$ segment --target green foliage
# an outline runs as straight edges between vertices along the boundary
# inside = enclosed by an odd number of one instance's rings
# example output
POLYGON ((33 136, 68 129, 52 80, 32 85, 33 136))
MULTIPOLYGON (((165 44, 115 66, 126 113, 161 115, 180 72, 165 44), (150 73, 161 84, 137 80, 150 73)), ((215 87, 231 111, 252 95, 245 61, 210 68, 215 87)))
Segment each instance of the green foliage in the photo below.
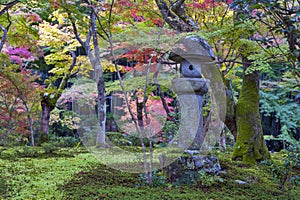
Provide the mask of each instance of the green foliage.
POLYGON ((225 180, 219 176, 217 175, 211 175, 203 171, 199 171, 198 174, 197 181, 196 179, 197 184, 201 185, 202 186, 212 186, 213 184, 220 183, 224 183, 225 180))
POLYGON ((286 138, 289 134, 291 138, 296 132, 298 127, 300 127, 300 108, 298 104, 288 97, 291 94, 296 95, 299 87, 295 87, 293 84, 293 79, 287 79, 285 78, 282 82, 278 84, 277 82, 273 83, 276 89, 267 89, 260 91, 260 105, 261 103, 260 111, 267 116, 269 116, 274 113, 277 120, 281 125, 281 134, 285 135, 286 138))
POLYGON ((275 163, 271 161, 266 161, 262 162, 263 165, 268 166, 268 168, 272 174, 273 178, 274 178, 274 182, 278 183, 282 191, 283 196, 284 195, 286 190, 296 189, 295 188, 295 186, 300 185, 300 178, 299 174, 296 174, 294 170, 296 169, 300 169, 300 146, 298 142, 298 146, 294 146, 290 145, 286 150, 287 150, 287 154, 285 156, 283 160, 283 164, 280 165, 275 163))
POLYGON ((41 144, 41 145, 44 150, 46 154, 54 153, 54 151, 58 150, 58 143, 52 143, 54 142, 50 143, 46 142, 41 144))
MULTIPOLYGON (((1 149, 0 166, 0 193, 2 198, 21 199, 118 199, 174 199, 230 199, 237 197, 251 199, 266 199, 279 198, 268 181, 268 175, 263 173, 261 182, 239 189, 234 184, 234 179, 249 176, 244 173, 250 171, 256 175, 260 173, 259 169, 246 169, 245 165, 232 163, 227 160, 222 161, 229 175, 222 177, 199 173, 199 183, 197 187, 166 189, 164 177, 154 172, 153 179, 154 184, 158 189, 152 189, 147 187, 133 188, 137 181, 137 176, 110 169, 93 160, 92 156, 82 154, 73 158, 59 157, 59 147, 77 147, 81 144, 79 140, 73 137, 58 137, 53 134, 49 134, 49 143, 45 143, 41 146, 47 154, 45 159, 35 159, 39 154, 37 149, 26 146, 15 152, 5 149, 1 149), (202 190, 202 186, 207 186, 209 192, 202 190), (51 157, 54 151, 58 157, 51 157), (244 171, 235 169, 242 166, 244 171), (222 182, 226 179, 226 186, 222 182), (217 184, 217 188, 210 187, 217 184)), ((92 7, 99 10, 99 21, 106 31, 111 23, 115 46, 122 48, 117 42, 121 42, 138 49, 153 48, 164 53, 170 50, 174 43, 184 34, 177 34, 163 27, 153 27, 150 19, 154 17, 160 17, 159 10, 154 8, 154 1, 150 3, 140 1, 128 2, 132 6, 114 6, 111 21, 107 20, 110 2, 96 1, 81 1, 77 0, 69 1, 30 1, 20 0, 21 6, 10 12, 12 24, 7 40, 11 45, 20 46, 30 46, 33 51, 39 46, 44 46, 49 49, 48 55, 41 55, 49 66, 53 66, 52 70, 47 69, 45 73, 54 75, 44 82, 47 88, 42 94, 54 108, 58 98, 62 93, 64 88, 57 88, 58 83, 68 73, 77 72, 80 66, 80 71, 90 71, 90 66, 86 62, 86 58, 77 58, 78 64, 72 69, 67 67, 73 62, 69 52, 81 46, 75 39, 70 24, 70 19, 75 22, 80 36, 86 35, 89 30, 89 16, 92 7), (19 10, 30 13, 32 9, 40 14, 47 23, 28 22, 24 16, 16 14, 19 10), (129 12, 134 12, 146 19, 138 23, 129 12), (87 5, 92 2, 94 6, 87 5), (39 45, 35 44, 39 39, 39 45)), ((214 13, 203 9, 196 10, 204 16, 198 18, 197 22, 203 31, 196 34, 201 34, 208 38, 210 44, 216 44, 216 56, 226 60, 234 59, 241 54, 253 61, 253 66, 247 69, 246 74, 257 70, 271 74, 270 69, 271 65, 269 55, 275 55, 274 62, 285 60, 277 57, 283 55, 278 48, 266 48, 262 54, 260 47, 253 41, 248 39, 260 27, 260 23, 254 24, 244 18, 244 23, 235 23, 234 14, 230 10, 227 14, 226 7, 219 6, 214 13), (219 13, 224 12, 223 20, 219 13), (203 19, 208 19, 204 24, 203 19)), ((290 144, 296 144, 291 135, 299 125, 299 106, 285 97, 287 92, 295 93, 298 89, 293 89, 277 96, 273 93, 264 92, 261 111, 267 114, 274 112, 281 125, 281 137, 290 144)), ((72 100, 79 96, 77 103, 84 107, 88 105, 93 109, 95 105, 96 84, 86 80, 84 86, 75 91, 70 89, 64 95, 72 100)), ((139 145, 140 138, 118 133, 107 134, 112 142, 121 145, 139 145)), ((144 88, 145 78, 128 73, 124 81, 126 90, 131 91, 140 88, 144 88)), ((285 37, 289 33, 297 31, 295 24, 299 16, 298 12, 286 20, 294 25, 282 30, 280 24, 274 23, 276 32, 283 31, 285 37)), ((174 73, 160 73, 158 82, 166 88, 171 88, 171 80, 178 75, 174 73)), ((167 121, 163 129, 164 137, 168 138, 177 131, 178 127, 176 123, 167 121)), ((66 112, 64 119, 56 112, 57 121, 66 127, 74 128, 70 113, 66 112)), ((261 1, 267 5, 272 14, 282 4, 272 0, 273 1, 261 1)), ((107 93, 120 90, 119 81, 107 84, 107 93)), ((234 68, 237 72, 234 77, 234 84, 239 90, 240 80, 237 74, 242 71, 241 67, 234 68)), ((290 153, 289 163, 282 168, 289 168, 299 153, 290 153)), ((7 67, 9 59, 1 54, 1 68, 11 69, 7 67)), ((280 46, 284 53, 299 54, 299 50, 290 51, 286 44, 280 46)), ((81 115, 82 124, 96 124, 91 118, 81 115)), ((0 18, 1 26, 7 26, 9 22, 7 16, 3 14, 0 18)), ((11 140, 15 143, 21 143, 19 135, 9 136, 7 141, 11 140)), ((244 106, 240 114, 244 115, 247 108, 256 107, 249 104, 244 106)), ((95 142, 93 130, 89 130, 87 134, 95 142)), ((245 120, 243 131, 250 132, 247 126, 247 120, 245 120)), ((252 9, 258 9, 262 8, 259 4, 248 7, 252 9)), ((146 92, 150 93, 154 90, 151 85, 146 92)), ((0 134, 6 133, 2 125, 0 129, 0 134)), ((3 1, 0 8, 11 1, 3 1)), ((99 36, 106 34, 99 28, 99 36)), ((262 45, 267 38, 262 38, 262 45)), ((150 78, 152 83, 153 76, 151 73, 150 78)), ((279 87, 292 88, 284 85, 279 87)), ((294 59, 294 55, 287 58, 294 59)), ((13 129, 20 126, 13 125, 13 129)), ((248 98, 255 96, 250 94, 248 98)), ((21 130, 18 134, 24 134, 21 130)), ((240 1, 246 3, 251 1, 240 1)), ((83 113, 87 110, 82 109, 83 113)))
MULTIPOLYGON (((218 61, 226 60, 235 60, 242 55, 246 57, 260 50, 260 48, 256 43, 257 42, 247 39, 252 36, 255 29, 256 30, 258 25, 254 25, 250 20, 244 21, 243 23, 239 23, 235 18, 234 14, 230 11, 226 10, 227 5, 221 8, 221 12, 219 13, 215 11, 217 10, 209 11, 214 13, 211 19, 203 17, 203 21, 204 25, 200 32, 203 37, 208 40, 209 44, 213 45, 218 61)), ((222 64, 230 64, 230 61, 226 61, 222 64)))
MULTIPOLYGON (((252 61, 252 65, 246 70, 246 74, 248 74, 254 71, 259 71, 262 73, 273 73, 276 62, 277 63, 282 65, 282 63, 288 63, 289 61, 285 55, 289 52, 289 49, 287 44, 280 44, 280 50, 277 46, 273 46, 267 47, 258 53, 254 53, 248 56, 247 58, 252 61)), ((288 66, 280 66, 283 68, 288 68, 288 66)))
POLYGON ((55 134, 51 133, 49 133, 49 143, 53 145, 51 146, 62 147, 66 147, 64 148, 72 147, 76 147, 81 144, 81 140, 78 138, 73 137, 75 136, 70 136, 60 137, 55 134))
POLYGON ((169 51, 173 48, 177 41, 181 39, 184 35, 185 34, 178 34, 180 33, 175 34, 174 31, 170 30, 164 28, 159 30, 157 27, 153 27, 145 26, 147 24, 143 23, 138 23, 138 27, 132 26, 127 26, 126 31, 122 31, 122 33, 114 35, 114 39, 118 42, 127 43, 136 49, 142 50, 144 48, 152 48, 157 50, 158 53, 160 51, 165 52, 169 51))
POLYGON ((180 118, 180 113, 174 113, 176 112, 172 113, 171 114, 171 115, 175 121, 171 120, 169 120, 165 121, 164 125, 162 129, 162 135, 161 137, 165 139, 167 139, 163 142, 165 143, 161 143, 160 146, 164 146, 174 138, 177 137, 177 133, 179 128, 179 123, 178 119, 180 118))
POLYGON ((128 146, 132 145, 132 141, 125 135, 121 133, 117 132, 107 132, 106 135, 108 137, 109 141, 110 141, 116 145, 121 146, 128 146))
POLYGON ((29 146, 25 146, 21 149, 24 151, 19 151, 19 154, 23 157, 37 157, 38 153, 37 149, 35 148, 33 148, 29 146))
MULTIPOLYGON (((38 38, 39 38, 38 29, 33 25, 28 22, 25 17, 25 12, 24 14, 14 15, 13 15, 11 19, 13 23, 12 24, 14 31, 9 31, 8 34, 7 38, 10 45, 18 47, 17 46, 31 45, 29 44, 33 45, 38 38)), ((36 49, 34 48, 36 47, 32 46, 32 49, 36 49)))
POLYGON ((245 72, 246 74, 250 74, 256 71, 265 72, 269 72, 271 69, 271 67, 269 63, 270 61, 266 56, 266 55, 261 54, 260 53, 258 57, 256 54, 252 54, 254 55, 248 56, 248 59, 253 60, 252 64, 245 72), (262 57, 262 58, 260 57, 261 55, 262 57))
MULTIPOLYGON (((154 170, 152 173, 152 187, 162 187, 167 185, 166 180, 166 178, 159 170, 155 169, 154 170)), ((147 178, 144 173, 143 174, 139 174, 138 182, 140 182, 136 185, 139 187, 144 186, 149 186, 149 184, 147 178)))
MULTIPOLYGON (((144 89, 146 81, 146 76, 138 76, 134 77, 132 73, 127 73, 125 77, 123 79, 124 86, 126 91, 133 91, 139 89, 137 88, 144 89)), ((164 87, 161 88, 171 88, 172 80, 178 76, 177 74, 167 73, 160 73, 157 79, 158 79, 158 83, 164 87)), ((118 80, 115 81, 106 83, 106 92, 108 93, 116 91, 122 91, 121 87, 118 80)), ((148 88, 151 87, 151 83, 154 83, 153 76, 155 74, 151 73, 150 72, 149 79, 149 84, 148 88)))
MULTIPOLYGON (((50 125, 54 126, 55 124, 69 130, 73 131, 79 128, 80 121, 81 121, 79 117, 73 111, 67 110, 63 110, 56 108, 55 108, 51 111, 50 116, 49 125, 50 125)), ((52 128, 54 128, 53 126, 52 128)))
MULTIPOLYGON (((126 134, 124 138, 133 146, 135 147, 143 145, 141 144, 141 140, 137 135, 131 134, 133 135, 126 134)), ((144 138, 142 139, 145 145, 145 146, 149 146, 149 140, 148 138, 144 138)))

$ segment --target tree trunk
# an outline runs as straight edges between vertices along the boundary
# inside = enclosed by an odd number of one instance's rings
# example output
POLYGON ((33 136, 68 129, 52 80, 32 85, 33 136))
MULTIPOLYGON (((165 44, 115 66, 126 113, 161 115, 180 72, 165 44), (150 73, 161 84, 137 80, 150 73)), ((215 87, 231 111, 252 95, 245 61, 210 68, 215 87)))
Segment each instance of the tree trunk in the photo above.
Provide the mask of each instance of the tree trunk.
MULTIPOLYGON (((260 117, 259 106, 259 75, 257 71, 252 73, 244 75, 242 87, 236 108, 237 132, 237 140, 232 157, 233 160, 241 160, 244 162, 253 163, 257 163, 258 161, 265 160, 270 158, 270 154, 263 139, 263 135, 260 117)), ((249 66, 249 65, 245 65, 244 68, 244 73, 249 66)))
POLYGON ((42 100, 41 103, 42 110, 41 123, 40 131, 41 133, 39 144, 40 144, 47 141, 48 140, 49 124, 50 117, 50 113, 54 108, 53 106, 49 106, 46 100, 42 100))
POLYGON ((28 119, 30 124, 30 131, 31 139, 31 143, 33 147, 35 146, 34 133, 33 126, 33 122, 31 117, 29 113, 28 115, 28 119))
POLYGON ((226 109, 225 124, 230 131, 234 137, 234 141, 236 141, 237 137, 237 133, 236 118, 235 114, 236 106, 233 97, 233 92, 231 86, 230 80, 223 78, 223 81, 226 87, 226 109))
POLYGON ((31 111, 23 97, 21 97, 22 101, 23 101, 23 105, 25 106, 27 114, 27 118, 29 122, 30 129, 31 143, 34 148, 35 144, 34 135, 33 125, 33 121, 31 117, 31 111))
POLYGON ((102 68, 100 60, 101 54, 100 56, 100 51, 97 32, 96 14, 92 10, 91 15, 91 30, 93 45, 94 48, 93 53, 87 50, 91 48, 88 46, 85 47, 87 52, 89 52, 88 56, 94 70, 94 80, 96 81, 97 85, 97 90, 98 96, 97 101, 98 105, 97 106, 98 124, 99 132, 97 133, 96 140, 96 145, 102 147, 106 147, 105 135, 106 135, 105 131, 106 131, 105 125, 106 121, 106 110, 105 89, 105 83, 104 81, 102 68))
POLYGON ((99 127, 99 131, 96 138, 96 144, 101 146, 105 146, 106 143, 105 138, 105 132, 106 114, 106 110, 105 91, 105 85, 103 76, 100 76, 97 85, 98 97, 97 101, 98 101, 97 109, 98 121, 99 127))
POLYGON ((219 147, 221 151, 226 151, 226 134, 224 129, 223 129, 220 136, 219 141, 219 147))

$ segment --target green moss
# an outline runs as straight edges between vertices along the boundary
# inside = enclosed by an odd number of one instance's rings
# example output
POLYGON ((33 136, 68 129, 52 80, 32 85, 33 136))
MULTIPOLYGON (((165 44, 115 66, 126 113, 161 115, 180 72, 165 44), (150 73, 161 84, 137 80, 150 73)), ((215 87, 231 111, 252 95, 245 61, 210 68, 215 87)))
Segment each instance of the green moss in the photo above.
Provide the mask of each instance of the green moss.
POLYGON ((0 195, 1 193, 4 198, 6 195, 7 189, 6 182, 0 175, 0 195))
MULTIPOLYGON (((60 149, 57 156, 47 154, 46 157, 26 158, 13 156, 9 157, 0 155, 0 168, 1 172, 0 179, 0 199, 88 199, 128 199, 132 200, 137 199, 145 200, 156 199, 216 199, 214 200, 249 199, 259 200, 266 199, 287 199, 287 196, 281 196, 281 192, 277 184, 273 183, 273 178, 269 171, 260 166, 246 164, 238 161, 232 161, 229 156, 232 153, 230 149, 226 152, 218 152, 218 155, 222 169, 225 173, 220 174, 224 182, 216 182, 211 185, 201 185, 197 184, 177 187, 170 185, 153 188, 149 187, 138 187, 139 182, 138 177, 139 175, 116 170, 102 164, 91 154, 87 153, 84 149, 73 156, 65 156, 69 149, 60 149), (244 185, 240 185, 234 180, 243 180, 249 184, 244 185)), ((290 192, 289 199, 297 199, 300 188, 296 186, 296 189, 290 192)), ((12 148, 3 151, 4 155, 7 152, 19 151, 20 148, 12 148)), ((282 160, 281 154, 276 154, 276 160, 282 160)))
POLYGON ((240 95, 236 108, 236 116, 238 133, 237 140, 232 157, 235 160, 241 160, 244 162, 252 163, 254 164, 262 160, 270 159, 270 155, 266 146, 263 139, 262 127, 261 125, 259 109, 259 95, 258 84, 251 74, 245 76, 240 95))

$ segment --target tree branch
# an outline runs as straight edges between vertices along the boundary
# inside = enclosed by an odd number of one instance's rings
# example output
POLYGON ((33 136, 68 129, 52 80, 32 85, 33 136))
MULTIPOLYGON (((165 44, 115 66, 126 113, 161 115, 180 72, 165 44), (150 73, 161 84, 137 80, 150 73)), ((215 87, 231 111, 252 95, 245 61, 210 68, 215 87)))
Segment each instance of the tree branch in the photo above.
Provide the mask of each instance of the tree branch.
MULTIPOLYGON (((187 20, 185 12, 181 14, 181 10, 180 12, 175 10, 178 13, 172 13, 170 10, 170 8, 164 0, 155 0, 156 3, 162 15, 164 20, 168 23, 171 28, 180 32, 190 32, 198 29, 195 24, 193 26, 193 23, 189 20, 187 20)), ((180 3, 181 1, 177 2, 180 3)), ((172 10, 172 5, 171 8, 172 10)))
MULTIPOLYGON (((73 29, 75 37, 81 45, 85 48, 85 43, 80 37, 75 23, 71 18, 71 17, 68 18, 70 19, 73 29)), ((69 16, 71 15, 68 13, 69 16)))
POLYGON ((11 8, 18 3, 19 3, 19 0, 15 0, 13 1, 5 4, 1 4, 1 5, 5 5, 6 7, 3 8, 0 12, 0 16, 1 16, 7 11, 11 8))
POLYGON ((5 43, 7 36, 8 30, 10 26, 10 23, 9 26, 5 28, 6 27, 3 27, 0 23, 0 27, 4 33, 3 34, 0 44, 0 53, 5 43))
POLYGON ((191 31, 195 30, 199 30, 199 29, 193 19, 189 17, 186 13, 185 8, 185 0, 177 0, 179 1, 175 2, 173 6, 171 6, 171 10, 187 25, 191 28, 191 31))
POLYGON ((6 40, 9 28, 10 28, 12 21, 11 23, 9 12, 8 14, 8 10, 6 10, 7 14, 7 18, 9 23, 7 27, 3 27, 0 23, 0 28, 2 29, 3 33, 3 35, 0 42, 0 52, 1 52, 6 40))
POLYGON ((74 68, 76 64, 77 58, 75 51, 71 51, 70 53, 71 53, 73 59, 71 64, 67 72, 63 78, 59 86, 58 91, 63 91, 61 90, 65 89, 67 82, 71 76, 73 74, 71 73, 74 68))

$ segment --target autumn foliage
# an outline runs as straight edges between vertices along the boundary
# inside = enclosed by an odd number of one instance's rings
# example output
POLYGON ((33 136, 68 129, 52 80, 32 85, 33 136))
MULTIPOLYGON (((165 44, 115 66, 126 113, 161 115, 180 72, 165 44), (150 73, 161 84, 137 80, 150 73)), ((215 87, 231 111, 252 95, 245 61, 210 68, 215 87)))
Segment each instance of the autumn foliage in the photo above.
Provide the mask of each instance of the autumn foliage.
POLYGON ((0 74, 0 125, 2 128, 0 134, 1 140, 5 141, 9 140, 18 141, 18 136, 21 135, 28 137, 30 136, 30 132, 28 118, 28 113, 33 120, 38 120, 38 116, 39 108, 38 104, 39 94, 43 87, 37 83, 33 81, 39 77, 33 73, 29 70, 27 70, 21 67, 19 72, 15 72, 3 70, 0 74), (29 113, 24 104, 29 107, 31 113, 29 113))
MULTIPOLYGON (((159 96, 155 96, 152 92, 148 97, 144 107, 143 106, 144 92, 140 90, 136 92, 134 96, 129 92, 127 97, 129 101, 130 108, 134 116, 134 120, 139 121, 139 126, 143 129, 145 133, 147 132, 149 133, 141 137, 148 137, 146 138, 154 137, 158 137, 162 140, 165 140, 161 137, 162 135, 162 129, 165 124, 166 120, 170 120, 168 115, 159 96), (139 110, 137 104, 141 104, 141 110, 139 110)), ((136 128, 132 118, 131 117, 129 110, 125 103, 125 95, 118 93, 114 93, 113 96, 114 100, 121 99, 123 103, 120 105, 114 107, 113 113, 121 132, 124 132, 128 134, 133 134, 133 135, 137 134, 136 128)), ((174 107, 170 105, 173 100, 174 99, 166 97, 165 100, 170 111, 174 112, 174 107)))

